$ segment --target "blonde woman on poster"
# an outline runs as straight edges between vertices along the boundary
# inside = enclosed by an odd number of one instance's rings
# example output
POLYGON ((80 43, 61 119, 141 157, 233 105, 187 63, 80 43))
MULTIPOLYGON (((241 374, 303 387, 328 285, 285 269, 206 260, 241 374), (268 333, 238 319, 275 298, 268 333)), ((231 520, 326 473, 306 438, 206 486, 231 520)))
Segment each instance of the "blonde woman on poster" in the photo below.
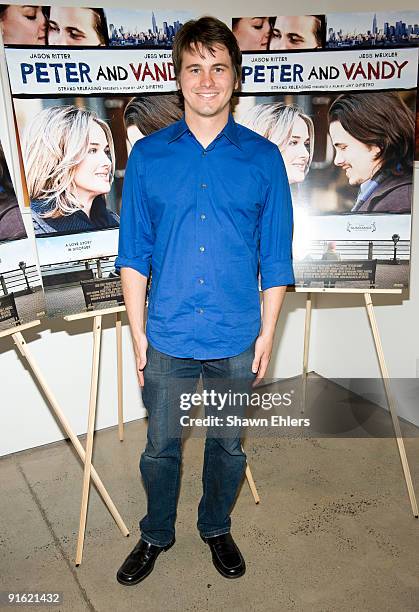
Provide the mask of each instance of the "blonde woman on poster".
POLYGON ((281 103, 255 105, 241 118, 240 123, 267 138, 278 146, 284 161, 290 185, 303 182, 309 170, 313 154, 314 140, 314 129, 312 120, 296 105, 286 105, 281 103))
POLYGON ((302 259, 309 254, 309 237, 310 225, 306 219, 310 206, 309 202, 304 201, 298 191, 298 186, 303 183, 309 171, 314 149, 314 127, 311 118, 303 112, 301 108, 294 104, 274 103, 265 103, 253 106, 240 120, 242 124, 263 136, 278 146, 284 162, 288 180, 292 190, 294 214, 294 226, 293 255, 295 259, 302 259))
POLYGON ((119 227, 119 216, 107 208, 105 196, 110 192, 115 168, 115 155, 112 135, 109 126, 97 116, 94 112, 68 105, 52 107, 45 109, 35 116, 25 133, 23 147, 27 183, 35 232, 37 236, 58 233, 68 234, 119 227))

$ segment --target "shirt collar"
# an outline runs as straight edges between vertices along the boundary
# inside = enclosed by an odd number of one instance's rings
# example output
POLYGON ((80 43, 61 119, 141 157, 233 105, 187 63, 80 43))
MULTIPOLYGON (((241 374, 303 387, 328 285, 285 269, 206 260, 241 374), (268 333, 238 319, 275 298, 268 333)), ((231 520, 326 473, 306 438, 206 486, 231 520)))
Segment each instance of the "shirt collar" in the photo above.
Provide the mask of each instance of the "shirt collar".
POLYGON ((168 141, 168 143, 170 143, 176 140, 182 136, 189 129, 186 123, 184 116, 180 120, 172 124, 168 141))
POLYGON ((368 179, 368 180, 361 184, 359 188, 359 195, 363 196, 366 193, 372 182, 371 179, 368 179))
MULTIPOLYGON (((227 137, 230 142, 236 146, 241 149, 242 148, 239 137, 237 125, 231 113, 229 113, 228 121, 226 125, 220 133, 223 134, 227 137)), ((173 124, 168 143, 170 143, 180 138, 185 132, 190 131, 183 115, 182 119, 173 124)))
POLYGON ((237 125, 231 113, 229 113, 229 118, 227 123, 225 127, 222 132, 234 145, 241 149, 242 148, 239 137, 237 125))

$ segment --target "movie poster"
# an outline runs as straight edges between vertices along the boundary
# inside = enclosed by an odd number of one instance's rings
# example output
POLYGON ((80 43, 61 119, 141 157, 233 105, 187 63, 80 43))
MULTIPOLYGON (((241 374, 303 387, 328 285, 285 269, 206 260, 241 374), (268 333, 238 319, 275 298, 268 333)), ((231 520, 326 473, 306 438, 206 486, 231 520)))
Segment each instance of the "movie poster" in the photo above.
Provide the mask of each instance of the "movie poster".
POLYGON ((134 141, 180 118, 183 112, 177 93, 170 48, 175 33, 191 15, 185 12, 103 10, 99 9, 44 8, 42 13, 46 18, 46 46, 33 48, 13 46, 6 47, 6 55, 41 270, 48 316, 59 316, 124 304, 119 276, 114 267, 118 246, 118 232, 123 180, 128 155, 134 141), (87 26, 91 19, 106 37, 94 38, 87 26), (65 38, 71 18, 73 38, 65 38), (84 39, 73 39, 76 30, 83 33, 84 39), (58 30, 64 35, 58 39, 58 30))
MULTIPOLYGON (((242 51, 294 51, 332 49, 337 50, 358 48, 373 51, 379 48, 387 49, 419 46, 419 11, 389 11, 385 12, 335 13, 320 15, 241 17, 232 19, 232 29, 242 51)), ((415 160, 419 160, 419 108, 416 112, 416 123, 415 160)), ((384 50, 381 58, 391 57, 384 50)))
POLYGON ((278 146, 283 156, 293 196, 295 222, 293 248, 296 285, 306 287, 342 287, 388 289, 408 287, 409 281, 410 242, 413 189, 413 175, 418 49, 413 48, 392 49, 384 58, 381 51, 366 54, 359 51, 331 51, 296 53, 243 53, 242 88, 234 112, 237 121, 268 138, 278 146))
MULTIPOLYGON (((345 287, 388 289, 408 287, 413 165, 413 148, 418 56, 417 49, 408 45, 386 49, 326 49, 326 17, 319 15, 307 15, 286 24, 283 17, 249 18, 263 21, 250 24, 258 33, 269 25, 268 41, 240 43, 256 52, 243 52, 242 92, 237 98, 234 111, 236 119, 277 143, 287 163, 287 149, 305 150, 287 164, 295 207, 294 255, 297 285, 309 287, 345 287), (391 125, 392 143, 385 156, 358 132, 351 131, 354 117, 378 118, 381 129, 391 125), (369 174, 360 174, 357 160, 366 148, 371 155, 361 158, 369 174), (288 40, 289 47, 274 47, 273 36, 288 40)), ((50 46, 6 48, 6 53, 40 260, 50 316, 121 304, 120 282, 114 270, 124 169, 132 141, 174 121, 183 113, 178 99, 170 49, 173 31, 191 15, 167 13, 165 20, 160 12, 127 11, 131 16, 127 22, 107 8, 95 17, 100 9, 74 9, 73 18, 89 15, 87 22, 63 26, 56 11, 41 10, 46 22, 44 39, 50 46), (53 29, 72 33, 73 39, 52 43, 53 29), (109 36, 90 37, 87 23, 109 36), (148 30, 142 20, 148 14, 148 30)), ((241 20, 232 25, 237 37, 241 20)))
POLYGON ((37 269, 34 242, 28 239, 1 143, 0 144, 0 331, 2 331, 39 318, 44 315, 44 306, 41 280, 37 269))

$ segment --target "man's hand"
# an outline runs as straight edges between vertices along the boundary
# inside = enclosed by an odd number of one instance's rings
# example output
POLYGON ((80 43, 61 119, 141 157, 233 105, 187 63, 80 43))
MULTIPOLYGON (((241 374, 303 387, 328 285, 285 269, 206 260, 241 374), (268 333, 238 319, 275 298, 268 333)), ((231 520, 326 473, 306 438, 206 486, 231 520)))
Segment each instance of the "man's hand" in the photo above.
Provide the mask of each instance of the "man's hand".
POLYGON ((143 371, 146 365, 147 361, 146 353, 148 345, 148 342, 145 333, 141 333, 136 339, 134 343, 134 348, 136 364, 137 376, 140 387, 144 387, 144 375, 143 371))
POLYGON ((252 372, 257 375, 253 385, 257 385, 264 376, 268 367, 271 355, 276 325, 278 317, 286 292, 286 286, 273 286, 263 291, 262 312, 262 328, 255 344, 255 354, 252 366, 252 372))
POLYGON ((273 335, 266 335, 262 334, 258 336, 255 345, 255 352, 254 359, 252 363, 252 372, 257 374, 256 378, 253 384, 257 385, 264 376, 268 367, 272 351, 273 341, 273 335))
POLYGON ((129 320, 132 339, 136 363, 137 376, 140 387, 144 387, 144 378, 143 371, 146 365, 146 353, 148 342, 145 334, 144 315, 147 278, 135 269, 122 267, 121 270, 121 279, 125 304, 129 320))

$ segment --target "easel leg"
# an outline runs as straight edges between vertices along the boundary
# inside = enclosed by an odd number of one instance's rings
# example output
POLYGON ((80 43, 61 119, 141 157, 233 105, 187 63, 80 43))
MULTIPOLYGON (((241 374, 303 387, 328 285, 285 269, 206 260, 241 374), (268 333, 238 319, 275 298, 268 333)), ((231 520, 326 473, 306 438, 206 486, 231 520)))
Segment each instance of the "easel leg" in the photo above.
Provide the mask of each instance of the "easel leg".
POLYGON ((418 509, 406 453, 399 422, 389 382, 389 375, 385 361, 377 324, 370 293, 365 293, 364 295, 367 312, 371 326, 383 381, 388 404, 391 416, 403 470, 412 510, 414 516, 418 519, 418 509))
POLYGON ((122 331, 121 314, 116 312, 116 333, 117 355, 117 378, 118 400, 118 424, 119 440, 123 442, 124 436, 123 411, 123 368, 122 345, 122 331))
MULTIPOLYGON (((27 361, 31 369, 36 380, 38 381, 50 404, 54 413, 66 434, 69 438, 82 462, 85 463, 85 450, 77 437, 72 430, 70 425, 37 365, 27 347, 26 341, 23 337, 21 331, 11 334, 15 344, 21 354, 27 361)), ((121 531, 124 536, 128 536, 129 532, 118 511, 97 473, 92 465, 91 472, 92 479, 103 500, 121 531)))
POLYGON ((306 301, 305 323, 304 340, 303 365, 302 378, 301 408, 301 413, 304 413, 306 404, 306 389, 307 385, 308 365, 309 350, 310 336, 311 320, 312 304, 312 294, 307 292, 306 301))
POLYGON ((88 423, 86 446, 86 455, 84 467, 84 472, 81 509, 80 514, 80 522, 76 556, 76 566, 80 565, 82 557, 85 531, 90 484, 94 429, 97 401, 98 381, 100 357, 101 336, 102 324, 102 315, 93 317, 93 354, 91 380, 89 408, 88 423))
POLYGON ((248 464, 246 464, 246 469, 245 473, 247 481, 251 491, 254 498, 255 503, 258 504, 260 503, 260 500, 256 487, 250 468, 248 464))

